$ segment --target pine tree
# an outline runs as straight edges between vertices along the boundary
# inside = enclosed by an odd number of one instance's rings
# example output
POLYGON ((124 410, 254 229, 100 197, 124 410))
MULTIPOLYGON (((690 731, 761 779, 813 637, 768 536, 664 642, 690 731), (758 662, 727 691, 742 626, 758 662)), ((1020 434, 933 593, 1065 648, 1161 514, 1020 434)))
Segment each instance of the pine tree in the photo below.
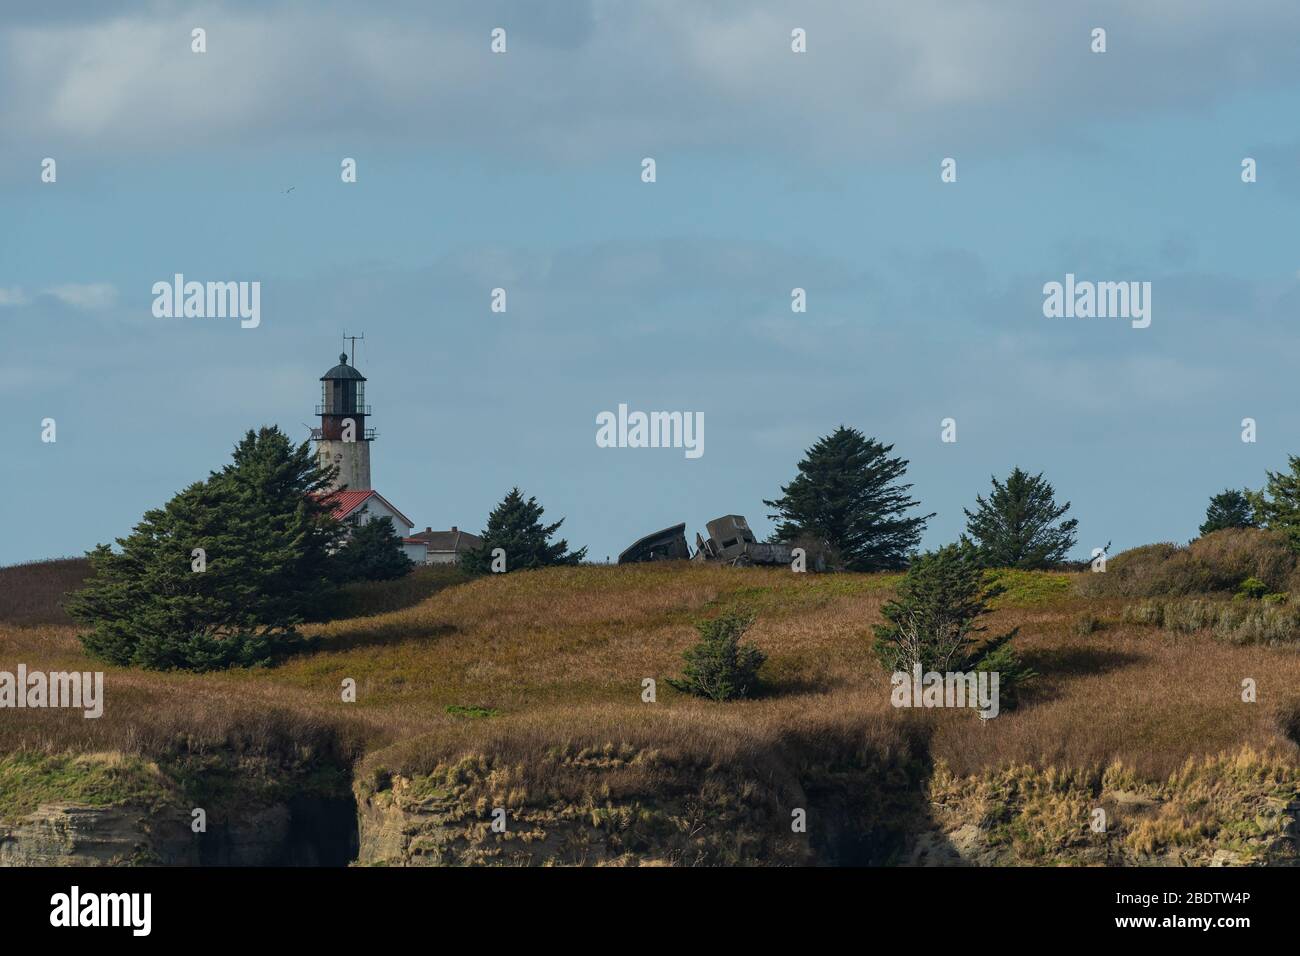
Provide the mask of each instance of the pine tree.
POLYGON ((680 678, 668 678, 668 683, 677 690, 718 701, 746 698, 757 689, 759 671, 767 656, 751 645, 740 645, 739 640, 755 620, 751 614, 733 610, 724 613, 717 618, 696 623, 700 641, 684 652, 684 675, 680 678))
POLYGON ((798 467, 799 474, 783 488, 781 498, 763 501, 777 512, 768 516, 779 523, 773 537, 780 541, 810 536, 824 543, 843 567, 857 572, 901 568, 918 543, 930 515, 905 517, 904 513, 920 504, 906 494, 912 485, 899 483, 909 463, 904 459, 887 457, 894 447, 869 439, 856 429, 841 426, 808 449, 798 467))
POLYGON ((414 568, 414 564, 405 553, 401 536, 396 531, 391 517, 385 516, 352 525, 346 542, 334 556, 334 571, 336 579, 342 581, 368 581, 391 580, 404 576, 414 568))
POLYGON ((1233 489, 1228 489, 1213 496, 1207 509, 1204 523, 1199 527, 1199 534, 1205 535, 1217 530, 1232 528, 1246 528, 1257 527, 1248 493, 1233 489))
POLYGON ((1285 533, 1293 549, 1300 551, 1300 457, 1288 456, 1289 472, 1266 472, 1267 478, 1265 487, 1257 492, 1246 492, 1256 520, 1263 527, 1285 533))
POLYGON ((149 510, 128 537, 118 539, 119 552, 102 543, 89 554, 94 577, 69 602, 69 613, 91 629, 80 638, 89 652, 113 663, 151 668, 201 670, 266 663, 297 643, 296 626, 320 607, 328 595, 327 561, 341 529, 320 497, 332 473, 319 467, 305 444, 295 448, 277 428, 263 428, 258 434, 250 431, 235 449, 232 464, 183 490, 162 508, 149 510))
POLYGON ((875 650, 883 665, 890 671, 909 670, 918 663, 926 670, 945 671, 958 668, 967 661, 977 635, 984 629, 975 622, 988 611, 988 603, 999 591, 996 587, 986 586, 978 552, 967 543, 949 545, 916 557, 898 587, 895 597, 880 609, 886 623, 875 627, 875 650))
POLYGON ((1059 506, 1055 503, 1053 487, 1039 474, 1033 477, 1016 466, 1004 484, 992 477, 993 489, 988 499, 978 495, 976 512, 963 509, 968 520, 967 533, 974 541, 985 565, 990 567, 1039 568, 1047 567, 1063 560, 1076 540, 1077 519, 1061 520, 1071 507, 1069 502, 1059 506))
POLYGON ((586 557, 586 547, 569 553, 566 539, 561 539, 553 544, 548 541, 562 524, 564 519, 545 526, 540 521, 545 509, 532 496, 525 501, 519 489, 515 486, 489 515, 487 527, 481 534, 482 546, 461 553, 460 566, 470 572, 485 573, 492 570, 494 549, 504 550, 505 572, 559 565, 576 565, 586 557))
POLYGON ((989 602, 1004 591, 1001 586, 990 583, 977 551, 969 542, 962 541, 916 557, 898 587, 895 598, 881 608, 886 623, 875 626, 875 652, 887 671, 911 672, 918 663, 924 671, 948 672, 995 671, 999 674, 999 697, 1002 710, 1016 706, 1020 690, 1039 675, 1023 662, 1010 643, 1018 628, 981 642, 985 628, 977 622, 989 611, 989 602))

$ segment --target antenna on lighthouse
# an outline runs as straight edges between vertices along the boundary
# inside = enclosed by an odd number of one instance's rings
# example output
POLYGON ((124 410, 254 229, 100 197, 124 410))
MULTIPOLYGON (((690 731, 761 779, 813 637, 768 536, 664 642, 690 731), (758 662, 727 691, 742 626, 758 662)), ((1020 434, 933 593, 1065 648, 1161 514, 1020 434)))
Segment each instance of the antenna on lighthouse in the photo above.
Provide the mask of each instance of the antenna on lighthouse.
POLYGON ((351 343, 351 364, 355 369, 355 344, 358 339, 364 340, 364 334, 357 336, 348 336, 345 330, 343 337, 345 342, 350 341, 351 343))

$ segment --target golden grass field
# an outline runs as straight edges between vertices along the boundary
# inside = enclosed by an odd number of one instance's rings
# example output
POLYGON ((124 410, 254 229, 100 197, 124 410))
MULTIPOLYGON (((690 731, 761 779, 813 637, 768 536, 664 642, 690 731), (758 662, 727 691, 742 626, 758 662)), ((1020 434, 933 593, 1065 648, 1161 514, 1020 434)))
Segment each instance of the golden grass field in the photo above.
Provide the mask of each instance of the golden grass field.
MULTIPOLYGON (((1127 823, 1123 838, 1130 854, 1200 842, 1200 863, 1239 830, 1234 848, 1273 858, 1287 802, 1300 797, 1300 654, 1295 643, 1239 646, 1205 632, 1179 633, 1122 621, 1126 598, 1088 596, 1083 574, 999 572, 1007 588, 987 621, 989 635, 1019 628, 1013 644, 1040 675, 1018 707, 984 723, 972 711, 893 709, 888 677, 871 652, 871 631, 898 575, 799 575, 770 568, 733 568, 686 562, 563 568, 465 579, 458 571, 429 567, 392 583, 351 586, 346 617, 304 628, 318 643, 274 668, 193 674, 117 669, 88 659, 55 600, 81 579, 84 564, 64 561, 0 569, 0 670, 105 670, 104 718, 89 722, 76 711, 6 710, 0 713, 0 817, 13 817, 50 798, 115 804, 138 796, 181 775, 264 773, 266 767, 347 766, 364 801, 403 777, 406 795, 456 796, 459 815, 477 818, 500 803, 546 818, 638 813, 664 795, 678 795, 670 826, 690 830, 679 796, 698 790, 714 815, 733 799, 756 806, 761 836, 789 797, 820 788, 826 801, 909 819, 900 829, 972 824, 1014 849, 1013 862, 1054 862, 1081 841, 1089 810, 1111 790, 1161 792, 1159 809, 1127 823), (747 639, 767 653, 759 697, 721 705, 675 692, 663 678, 680 673, 682 651, 697 639, 692 623, 738 604, 758 613, 747 639), (658 681, 658 701, 642 702, 644 678, 658 681), (1244 678, 1257 682, 1258 702, 1242 702, 1244 678), (341 700, 346 678, 356 680, 356 702, 341 700)), ((790 843, 754 844, 742 813, 734 827, 750 843, 675 854, 701 861, 751 860, 786 852, 790 843)), ((898 840, 870 858, 897 858, 898 840)))
POLYGON ((1250 747, 1294 762, 1296 715, 1300 710, 1300 655, 1294 647, 1232 646, 1205 634, 1182 635, 1120 622, 1121 600, 1079 596, 1072 574, 1020 573, 988 622, 991 634, 1017 626, 1016 647, 1041 675, 1020 707, 985 723, 968 711, 901 711, 890 707, 888 678, 870 652, 870 630, 897 577, 889 575, 801 575, 775 569, 738 569, 685 563, 560 568, 464 580, 454 571, 430 568, 355 595, 356 616, 307 627, 320 646, 273 668, 197 675, 108 668, 84 655, 72 626, 35 593, 66 588, 79 574, 76 562, 61 568, 35 564, 0 570, 0 668, 106 670, 106 714, 96 721, 69 712, 9 710, 0 715, 0 751, 167 753, 176 747, 291 750, 295 747, 334 747, 352 759, 384 752, 394 768, 418 771, 460 752, 491 750, 523 757, 539 748, 629 743, 720 761, 765 750, 791 735, 827 736, 888 746, 921 733, 931 757, 959 775, 1019 764, 1099 769, 1119 760, 1140 774, 1163 778, 1193 758, 1250 747), (696 640, 692 622, 736 603, 756 610, 757 621, 747 638, 768 654, 761 698, 721 705, 677 694, 662 679, 680 672, 681 652, 696 640), (1258 684, 1258 703, 1242 703, 1240 682, 1249 676, 1258 684), (658 702, 642 703, 641 681, 658 680, 658 702), (343 679, 356 680, 357 702, 341 702, 343 679), (1085 633, 1076 624, 1085 614, 1101 619, 1101 629, 1085 633))

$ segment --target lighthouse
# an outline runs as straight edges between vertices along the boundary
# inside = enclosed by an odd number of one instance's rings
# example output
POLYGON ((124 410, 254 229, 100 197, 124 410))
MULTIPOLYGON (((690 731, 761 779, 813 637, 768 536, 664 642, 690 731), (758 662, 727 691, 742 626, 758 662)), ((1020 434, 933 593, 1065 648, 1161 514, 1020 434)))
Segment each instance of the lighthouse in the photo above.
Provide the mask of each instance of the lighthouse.
POLYGON ((318 458, 322 465, 338 467, 338 474, 330 490, 371 491, 370 443, 375 439, 374 429, 365 427, 371 410, 365 403, 365 379, 355 367, 348 364, 348 355, 344 353, 339 355, 339 363, 322 376, 321 404, 315 409, 320 418, 320 427, 312 432, 317 444, 318 458))

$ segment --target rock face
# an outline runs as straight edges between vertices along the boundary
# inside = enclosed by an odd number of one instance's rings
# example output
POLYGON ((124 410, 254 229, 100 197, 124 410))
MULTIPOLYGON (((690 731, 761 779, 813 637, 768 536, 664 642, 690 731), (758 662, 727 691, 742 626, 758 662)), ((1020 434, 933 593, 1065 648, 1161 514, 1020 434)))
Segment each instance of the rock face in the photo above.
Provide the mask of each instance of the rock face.
POLYGON ((189 815, 175 809, 157 812, 138 806, 88 807, 64 804, 44 805, 13 825, 0 826, 0 866, 30 866, 201 865, 224 866, 345 865, 356 853, 356 816, 350 801, 297 799, 208 820, 206 833, 193 833, 189 815))
POLYGON ((0 830, 0 866, 92 866, 121 865, 139 861, 148 852, 149 836, 146 830, 146 810, 131 806, 96 808, 57 804, 43 806, 17 823, 0 830))
POLYGON ((773 864, 799 865, 814 862, 806 841, 777 837, 755 832, 735 818, 732 825, 693 829, 688 822, 695 810, 687 801, 667 800, 653 806, 641 802, 595 808, 558 805, 546 807, 512 807, 504 814, 504 831, 494 831, 491 807, 464 803, 449 794, 420 794, 410 781, 396 776, 390 789, 362 796, 358 801, 360 842, 358 865, 413 866, 509 865, 514 866, 658 866, 724 862, 738 865, 773 864))

